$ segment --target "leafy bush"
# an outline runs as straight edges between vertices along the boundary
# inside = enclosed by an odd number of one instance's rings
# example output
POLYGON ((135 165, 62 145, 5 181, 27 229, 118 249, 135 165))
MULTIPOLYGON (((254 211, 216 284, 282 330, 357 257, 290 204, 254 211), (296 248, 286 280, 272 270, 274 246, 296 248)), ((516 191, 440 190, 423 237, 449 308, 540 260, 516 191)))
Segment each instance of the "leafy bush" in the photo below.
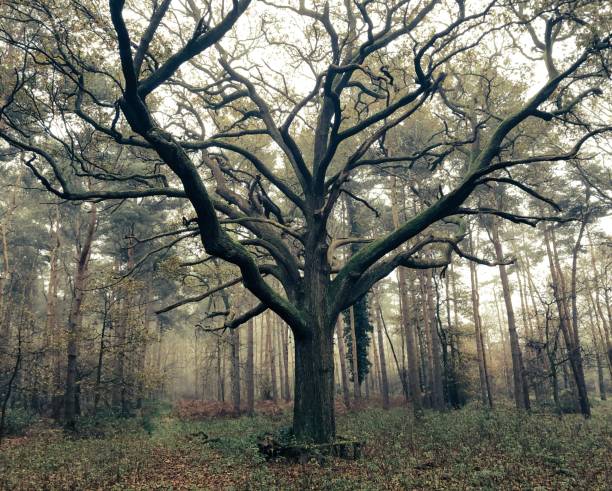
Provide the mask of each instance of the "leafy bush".
POLYGON ((564 389, 559 392, 559 406, 562 413, 569 414, 580 412, 578 406, 574 396, 570 390, 564 389))
POLYGON ((6 414, 3 435, 8 436, 21 436, 25 434, 28 428, 34 424, 39 418, 32 412, 20 407, 16 407, 12 409, 8 409, 6 414))
POLYGON ((121 434, 139 432, 143 427, 141 418, 127 418, 118 416, 112 411, 104 411, 95 415, 80 417, 77 422, 76 431, 73 435, 82 438, 106 438, 121 434))

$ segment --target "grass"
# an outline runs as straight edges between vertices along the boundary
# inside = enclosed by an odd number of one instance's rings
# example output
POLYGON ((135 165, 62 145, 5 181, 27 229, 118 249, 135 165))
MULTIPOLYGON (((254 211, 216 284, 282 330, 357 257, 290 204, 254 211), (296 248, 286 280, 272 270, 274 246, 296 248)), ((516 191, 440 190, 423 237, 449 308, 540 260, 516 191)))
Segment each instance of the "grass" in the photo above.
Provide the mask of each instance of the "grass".
POLYGON ((474 407, 443 413, 427 413, 417 421, 402 407, 388 411, 372 408, 338 417, 338 435, 367 440, 364 456, 358 461, 328 459, 323 465, 313 462, 306 464, 266 463, 257 452, 256 439, 264 431, 279 431, 291 423, 289 414, 200 421, 183 421, 166 413, 149 420, 106 420, 83 426, 82 436, 69 438, 60 429, 35 427, 30 436, 8 439, 0 450, 0 489, 326 489, 331 490, 384 489, 540 489, 607 489, 612 479, 610 473, 612 405, 601 403, 595 407, 593 419, 586 421, 577 416, 556 417, 544 414, 521 415, 507 409, 486 412, 474 407))

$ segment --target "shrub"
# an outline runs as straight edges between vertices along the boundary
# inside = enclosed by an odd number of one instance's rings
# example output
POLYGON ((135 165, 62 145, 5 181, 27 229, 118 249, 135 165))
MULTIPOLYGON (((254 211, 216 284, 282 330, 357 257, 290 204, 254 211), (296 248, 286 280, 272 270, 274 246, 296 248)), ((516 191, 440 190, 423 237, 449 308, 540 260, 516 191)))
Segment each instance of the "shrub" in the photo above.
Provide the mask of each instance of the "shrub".
POLYGON ((32 426, 38 419, 34 413, 23 408, 15 407, 15 408, 7 410, 3 432, 3 435, 8 436, 21 436, 25 434, 28 428, 32 426))

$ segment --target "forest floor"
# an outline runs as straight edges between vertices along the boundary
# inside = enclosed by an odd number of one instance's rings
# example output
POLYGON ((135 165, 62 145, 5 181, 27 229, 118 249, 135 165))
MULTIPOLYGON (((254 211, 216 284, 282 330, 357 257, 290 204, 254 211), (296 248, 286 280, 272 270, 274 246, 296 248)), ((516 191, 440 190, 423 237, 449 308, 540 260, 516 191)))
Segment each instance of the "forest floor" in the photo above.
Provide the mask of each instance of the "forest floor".
POLYGON ((7 489, 327 489, 331 490, 400 489, 446 490, 461 489, 519 489, 544 490, 581 489, 588 490, 609 489, 612 482, 612 402, 595 403, 593 419, 586 421, 576 415, 567 415, 560 419, 549 414, 520 415, 506 408, 489 412, 473 407, 436 414, 428 411, 416 422, 406 408, 396 407, 388 411, 372 408, 338 415, 338 435, 366 440, 363 456, 357 461, 329 458, 323 463, 292 464, 285 462, 265 462, 255 444, 262 432, 280 430, 290 424, 289 411, 270 411, 251 417, 193 420, 193 411, 184 410, 160 412, 156 417, 96 421, 82 424, 79 437, 70 436, 44 422, 39 423, 24 436, 5 439, 0 450, 0 489, 7 489))

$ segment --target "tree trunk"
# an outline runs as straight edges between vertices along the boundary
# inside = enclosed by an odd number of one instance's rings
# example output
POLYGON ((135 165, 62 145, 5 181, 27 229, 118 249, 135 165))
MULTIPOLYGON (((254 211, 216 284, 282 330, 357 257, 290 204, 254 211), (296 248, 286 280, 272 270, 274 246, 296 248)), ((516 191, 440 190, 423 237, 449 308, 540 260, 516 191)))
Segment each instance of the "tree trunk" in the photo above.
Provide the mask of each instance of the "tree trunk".
POLYGON ((587 234, 589 241, 590 257, 593 275, 592 281, 593 285, 593 292, 592 302, 595 309, 596 316, 600 319, 605 337, 606 341, 607 355, 607 360, 611 379, 612 377, 612 336, 610 331, 612 330, 612 309, 608 300, 607 307, 608 319, 604 314, 599 299, 599 291, 600 287, 599 282, 599 275, 596 262, 593 243, 589 230, 587 229, 587 234))
POLYGON ((537 350, 535 362, 536 374, 534 382, 534 389, 537 403, 543 403, 549 397, 550 389, 548 381, 549 365, 549 361, 548 357, 544 355, 545 347, 543 334, 544 328, 539 316, 534 292, 536 290, 531 273, 531 267, 529 262, 529 258, 525 254, 524 261, 524 271, 526 279, 524 282, 526 292, 528 292, 533 312, 533 318, 537 331, 535 336, 537 344, 537 350))
POLYGON ((469 265, 471 281, 471 296, 473 316, 474 317, 475 335, 479 373, 481 394, 481 400, 484 406, 487 406, 492 409, 493 407, 493 402, 489 380, 486 358, 486 353, 483 340, 482 329, 482 320, 480 314, 479 302, 478 281, 477 273, 475 265, 472 261, 469 261, 469 265))
POLYGON ((104 295, 104 307, 100 340, 98 354, 98 359, 96 369, 96 380, 94 388, 94 403, 93 412, 95 416, 98 409, 100 398, 101 384, 103 363, 103 359, 105 348, 105 339, 110 309, 110 296, 105 290, 104 295))
POLYGON ((15 361, 9 380, 4 389, 4 396, 0 413, 0 443, 1 445, 4 433, 7 409, 7 406, 12 394, 12 390, 18 375, 22 359, 22 347, 21 324, 18 331, 17 350, 15 361))
POLYGON ((379 394, 382 395, 382 386, 381 373, 379 353, 378 346, 378 342, 376 332, 376 328, 374 324, 372 333, 371 344, 371 356, 374 360, 374 372, 371 379, 372 383, 372 387, 373 391, 378 391, 379 394))
MULTIPOLYGON (((118 408, 122 417, 126 417, 130 414, 129 399, 128 395, 129 383, 128 376, 129 370, 127 354, 128 350, 128 345, 131 345, 131 328, 133 316, 133 288, 128 279, 120 287, 121 300, 118 306, 119 310, 118 321, 114 323, 115 329, 115 347, 116 351, 115 362, 115 381, 112 398, 112 403, 114 408, 118 408)), ((133 239, 128 239, 127 246, 127 257, 126 268, 128 272, 134 271, 134 247, 135 243, 133 239)))
MULTIPOLYGON (((573 344, 573 350, 571 354, 573 360, 572 366, 578 390, 579 402, 582 415, 587 418, 591 415, 590 403, 588 399, 588 394, 585 379, 579 330, 577 300, 577 262, 582 240, 588 219, 588 215, 583 217, 576 241, 572 250, 572 261, 570 291, 572 318, 573 344)), ((554 231, 552 232, 553 246, 555 253, 555 257, 557 257, 554 245, 554 231)), ((559 276, 563 275, 562 271, 559 269, 559 276)))
POLYGON ((203 393, 200 393, 200 373, 201 371, 200 346, 197 326, 194 331, 194 365, 193 370, 194 378, 195 394, 195 398, 201 400, 205 399, 203 393))
POLYGON ((504 331, 500 304, 498 303, 498 292, 494 289, 493 293, 497 324, 499 328, 500 337, 500 341, 502 345, 502 360, 504 379, 504 384, 509 398, 513 399, 513 393, 512 382, 508 366, 508 358, 506 337, 504 331))
POLYGON ((600 397, 601 400, 604 401, 607 399, 603 365, 600 352, 596 350, 596 363, 598 379, 598 385, 600 397))
POLYGON ((390 404, 389 397, 389 386, 388 381, 386 359, 384 345, 382 322, 380 312, 377 308, 376 317, 376 325, 380 363, 381 383, 381 390, 383 402, 383 409, 388 409, 390 404))
POLYGON ((598 344, 601 345, 601 352, 606 354, 605 355, 609 373, 612 380, 612 365, 607 355, 607 342, 604 333, 601 328, 600 319, 597 314, 592 293, 590 290, 590 285, 588 285, 586 290, 587 298, 591 307, 588 311, 589 313, 593 341, 596 349, 598 344))
POLYGON ((283 356, 283 382, 282 382, 284 389, 284 399, 287 403, 291 400, 291 396, 289 376, 289 351, 288 347, 289 343, 289 331, 283 323, 281 326, 282 358, 283 356))
MULTIPOLYGON (((419 411, 422 406, 422 398, 419 380, 420 380, 418 364, 416 332, 416 325, 411 328, 410 323, 406 270, 401 266, 397 268, 398 287, 399 291, 402 325, 400 332, 402 336, 402 355, 404 352, 404 341, 408 363, 408 374, 404 368, 404 356, 402 356, 402 372, 400 376, 406 398, 410 398, 414 411, 419 411)), ((394 177, 392 181, 392 216, 393 226, 396 228, 400 226, 399 211, 399 207, 397 179, 394 177)))
POLYGON ((273 401, 277 402, 278 398, 277 382, 276 365, 274 343, 272 338, 273 332, 273 328, 271 320, 271 313, 267 312, 265 315, 266 321, 266 366, 265 368, 269 374, 270 386, 271 390, 270 395, 273 401))
POLYGON ((9 304, 10 286, 12 282, 13 271, 10 270, 9 251, 7 236, 11 227, 13 214, 17 208, 17 192, 20 188, 21 178, 21 172, 17 181, 12 189, 10 197, 9 205, 4 211, 3 219, 0 225, 0 236, 2 247, 2 262, 3 268, 0 274, 0 346, 8 346, 10 341, 10 315, 12 311, 9 304))
POLYGON ((505 265, 500 263, 504 260, 504 255, 502 245, 499 237, 498 226, 495 217, 490 224, 491 238, 495 249, 496 259, 499 263, 499 269, 502 286, 503 295, 506 308, 512 360, 515 404, 518 409, 530 410, 530 405, 528 389, 522 354, 520 347, 511 295, 510 284, 505 265))
POLYGON ((355 317, 354 312, 354 307, 351 306, 349 310, 350 327, 351 341, 351 354, 353 382, 354 397, 357 402, 361 397, 361 385, 359 379, 359 368, 358 351, 356 333, 355 317))
POLYGON ((429 323, 429 335, 430 345, 429 354, 431 358, 432 390, 432 407, 439 410, 444 408, 444 398, 442 377, 441 350, 441 343, 437 326, 438 318, 436 314, 434 295, 432 284, 432 271, 430 270, 425 273, 426 278, 425 285, 427 292, 427 312, 429 323))
POLYGON ((275 343, 275 347, 278 359, 278 373, 280 393, 280 397, 283 401, 287 400, 283 375, 284 371, 283 342, 283 333, 284 329, 282 325, 280 317, 276 318, 274 339, 275 343))
POLYGON ((408 373, 402 372, 402 383, 406 393, 410 399, 413 406, 414 411, 419 411, 422 406, 422 400, 418 363, 418 359, 415 336, 416 326, 411 326, 410 319, 409 304, 407 286, 406 269, 400 266, 397 273, 398 279, 399 293, 401 301, 401 311, 402 327, 401 331, 404 332, 408 363, 408 373))
POLYGON ((231 386, 233 410, 236 414, 240 414, 241 404, 240 370, 240 337, 238 329, 231 329, 230 334, 231 362, 231 386))
POLYGON ((555 239, 553 232, 547 228, 544 231, 545 243, 549 260, 549 264, 553 283, 553 292, 559 315, 559 321, 561 330, 565 343, 567 349, 569 362, 577 392, 578 400, 581 412, 586 418, 590 417, 590 405, 588 399, 580 349, 579 339, 570 324, 570 319, 564 278, 557 255, 555 239))
POLYGON ((247 325, 247 362, 246 366, 247 412, 250 416, 254 415, 255 390, 254 371, 254 332, 253 319, 249 319, 247 325))
POLYGON ((225 402, 225 396, 224 377, 222 361, 223 355, 223 349, 221 337, 217 339, 216 361, 217 383, 217 400, 221 402, 225 402))
POLYGON ((293 427, 294 433, 298 440, 325 443, 332 441, 335 437, 334 392, 333 331, 326 329, 322 326, 316 326, 309 335, 295 337, 295 390, 293 427))
POLYGON ((271 312, 269 314, 268 323, 268 327, 270 334, 270 354, 269 358, 270 366, 270 375, 272 390, 272 398, 274 402, 277 402, 279 398, 278 391, 278 373, 277 368, 276 345, 276 331, 274 328, 274 324, 271 312))
POLYGON ((340 316, 336 324, 338 348, 340 363, 341 378, 344 403, 347 409, 350 408, 350 397, 346 361, 345 342, 343 322, 342 316, 340 316))
POLYGON ((78 349, 80 340, 82 319, 82 305, 90 255, 96 225, 97 211, 93 204, 90 214, 90 218, 84 242, 79 251, 73 287, 74 288, 71 308, 68 321, 67 368, 64 401, 64 422, 67 429, 74 430, 76 426, 76 419, 79 405, 77 399, 78 395, 77 380, 78 349))

